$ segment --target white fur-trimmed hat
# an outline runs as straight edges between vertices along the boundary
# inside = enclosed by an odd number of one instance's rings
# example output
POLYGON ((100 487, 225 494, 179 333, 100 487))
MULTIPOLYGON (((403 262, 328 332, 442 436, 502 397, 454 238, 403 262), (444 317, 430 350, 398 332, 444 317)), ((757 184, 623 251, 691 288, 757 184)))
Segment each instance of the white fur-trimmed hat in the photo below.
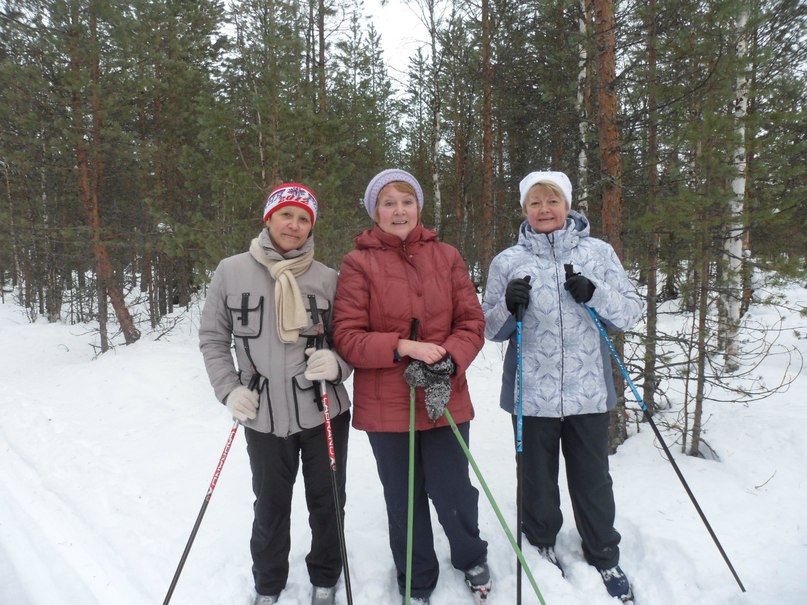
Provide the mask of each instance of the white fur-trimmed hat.
POLYGON ((520 195, 520 203, 523 209, 529 190, 535 185, 541 183, 551 183, 560 189, 564 196, 569 209, 571 209, 572 203, 572 186, 570 181, 566 174, 562 172, 550 171, 543 172, 537 171, 530 173, 522 179, 519 185, 520 195))
POLYGON ((375 176, 369 183, 366 189, 364 197, 364 205, 369 215, 373 217, 379 194, 382 189, 387 185, 393 182, 404 182, 412 186, 415 191, 419 208, 423 209, 424 199, 422 188, 416 178, 408 172, 400 169, 386 169, 375 176))
POLYGON ((281 208, 287 206, 292 205, 300 207, 307 211, 311 218, 312 226, 315 224, 318 211, 318 202, 312 191, 307 187, 298 183, 286 183, 278 186, 269 194, 263 213, 263 222, 265 223, 272 213, 281 208))

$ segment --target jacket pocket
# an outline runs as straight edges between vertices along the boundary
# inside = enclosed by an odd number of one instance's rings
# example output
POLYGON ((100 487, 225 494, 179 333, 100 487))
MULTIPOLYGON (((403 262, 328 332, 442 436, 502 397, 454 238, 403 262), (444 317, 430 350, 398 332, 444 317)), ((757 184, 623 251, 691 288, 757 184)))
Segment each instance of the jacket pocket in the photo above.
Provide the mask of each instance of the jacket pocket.
MULTIPOLYGON (((308 337, 315 337, 320 335, 318 331, 319 321, 327 329, 331 324, 331 319, 332 312, 330 300, 322 296, 303 293, 304 304, 308 317, 308 326, 300 332, 301 336, 308 337), (316 306, 316 315, 318 322, 314 322, 314 306, 316 306)), ((322 336, 326 336, 323 332, 322 336)))
POLYGON ((302 429, 311 428, 321 424, 322 416, 322 404, 317 391, 313 382, 305 378, 304 374, 300 374, 292 378, 292 389, 294 400, 294 406, 297 423, 302 429))
MULTIPOLYGON (((322 400, 319 394, 319 386, 306 378, 303 373, 292 378, 292 387, 297 424, 303 429, 311 428, 321 425, 324 421, 322 400)), ((332 419, 344 410, 345 404, 332 383, 325 382, 328 398, 329 414, 332 419)))
POLYGON ((245 292, 240 295, 228 295, 226 301, 226 305, 231 317, 233 335, 238 338, 258 338, 262 333, 264 297, 252 295, 247 292, 245 292))

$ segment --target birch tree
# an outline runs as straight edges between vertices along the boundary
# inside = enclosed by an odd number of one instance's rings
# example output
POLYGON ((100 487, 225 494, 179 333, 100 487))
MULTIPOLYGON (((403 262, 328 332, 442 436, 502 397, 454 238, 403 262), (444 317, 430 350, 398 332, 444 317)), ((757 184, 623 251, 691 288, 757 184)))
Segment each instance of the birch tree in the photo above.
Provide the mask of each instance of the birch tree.
POLYGON ((745 138, 746 134, 745 121, 749 89, 747 74, 744 64, 747 52, 746 26, 748 21, 747 9, 743 2, 736 20, 736 56, 738 63, 738 72, 735 89, 734 114, 737 142, 737 146, 733 156, 735 175, 732 181, 733 196, 729 204, 729 222, 724 250, 725 262, 725 288, 722 294, 722 305, 725 310, 725 322, 722 339, 725 349, 725 370, 730 373, 738 370, 738 342, 743 284, 742 277, 743 242, 746 229, 744 223, 745 212, 744 205, 747 165, 745 138))
POLYGON ((590 4, 588 0, 579 0, 578 31, 579 36, 578 49, 578 64, 577 83, 576 110, 578 118, 578 142, 579 148, 577 166, 578 173, 577 192, 575 203, 578 209, 585 215, 588 211, 588 171, 589 167, 588 156, 588 138, 590 127, 591 92, 588 51, 590 12, 590 4))

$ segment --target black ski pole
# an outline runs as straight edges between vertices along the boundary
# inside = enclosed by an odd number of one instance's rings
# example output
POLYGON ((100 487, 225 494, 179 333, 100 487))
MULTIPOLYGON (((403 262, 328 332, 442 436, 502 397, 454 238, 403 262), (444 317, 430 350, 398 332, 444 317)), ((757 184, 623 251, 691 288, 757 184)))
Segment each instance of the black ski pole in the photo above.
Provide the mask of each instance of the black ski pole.
MULTIPOLYGON (((338 488, 336 458, 326 381, 322 380, 318 382, 318 390, 323 409, 327 448, 331 473, 331 480, 340 550, 343 565, 346 593, 348 605, 353 605, 352 592, 344 528, 341 510, 341 501, 338 488)), ((312 321, 318 325, 318 331, 316 341, 316 349, 322 349, 324 336, 324 327, 316 303, 315 296, 309 296, 312 316, 312 321)))
MULTIPOLYGON (((612 341, 595 311, 584 303, 584 307, 592 318, 609 350, 642 410, 644 417, 650 425, 663 450, 707 530, 742 592, 746 592, 745 588, 726 553, 706 517, 665 442, 648 409, 628 373, 621 358, 616 350, 612 341)), ((567 279, 574 275, 573 266, 570 264, 564 265, 567 279)))
MULTIPOLYGON (((167 605, 169 603, 199 528, 216 485, 222 469, 236 434, 239 424, 239 420, 234 420, 227 442, 222 453, 194 525, 164 600, 163 605, 167 605)), ((251 383, 250 388, 254 388, 251 383)))
MULTIPOLYGON (((523 498, 523 470, 522 463, 523 441, 523 319, 525 308, 525 304, 519 304, 516 309, 517 357, 517 380, 518 390, 516 436, 516 461, 517 483, 517 496, 516 501, 517 509, 516 532, 518 548, 521 552, 522 544, 523 498)), ((521 605, 522 599, 522 574, 521 557, 516 556, 516 605, 521 605)), ((531 276, 525 276, 525 281, 529 282, 531 276)))

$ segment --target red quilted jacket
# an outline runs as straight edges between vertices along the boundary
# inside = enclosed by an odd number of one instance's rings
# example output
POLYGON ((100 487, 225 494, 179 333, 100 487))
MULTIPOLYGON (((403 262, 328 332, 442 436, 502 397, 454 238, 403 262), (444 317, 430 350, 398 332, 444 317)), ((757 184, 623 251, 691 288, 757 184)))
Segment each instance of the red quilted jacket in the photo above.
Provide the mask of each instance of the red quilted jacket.
MULTIPOLYGON (((403 242, 397 236, 386 234, 377 225, 355 237, 355 249, 343 257, 334 304, 334 344, 341 356, 354 367, 353 423, 356 428, 372 432, 406 432, 409 424, 409 387, 402 376, 410 358, 394 359, 398 338, 409 338, 412 318, 420 321, 418 340, 440 344, 448 351, 456 366, 448 408, 457 423, 470 421, 474 415, 465 375, 466 370, 481 349, 484 341, 484 316, 465 264, 458 251, 450 245, 439 242, 435 233, 418 225, 403 242)), ((416 407, 416 430, 423 430, 448 425, 444 418, 432 423, 425 412, 424 389, 418 388, 416 407)))

